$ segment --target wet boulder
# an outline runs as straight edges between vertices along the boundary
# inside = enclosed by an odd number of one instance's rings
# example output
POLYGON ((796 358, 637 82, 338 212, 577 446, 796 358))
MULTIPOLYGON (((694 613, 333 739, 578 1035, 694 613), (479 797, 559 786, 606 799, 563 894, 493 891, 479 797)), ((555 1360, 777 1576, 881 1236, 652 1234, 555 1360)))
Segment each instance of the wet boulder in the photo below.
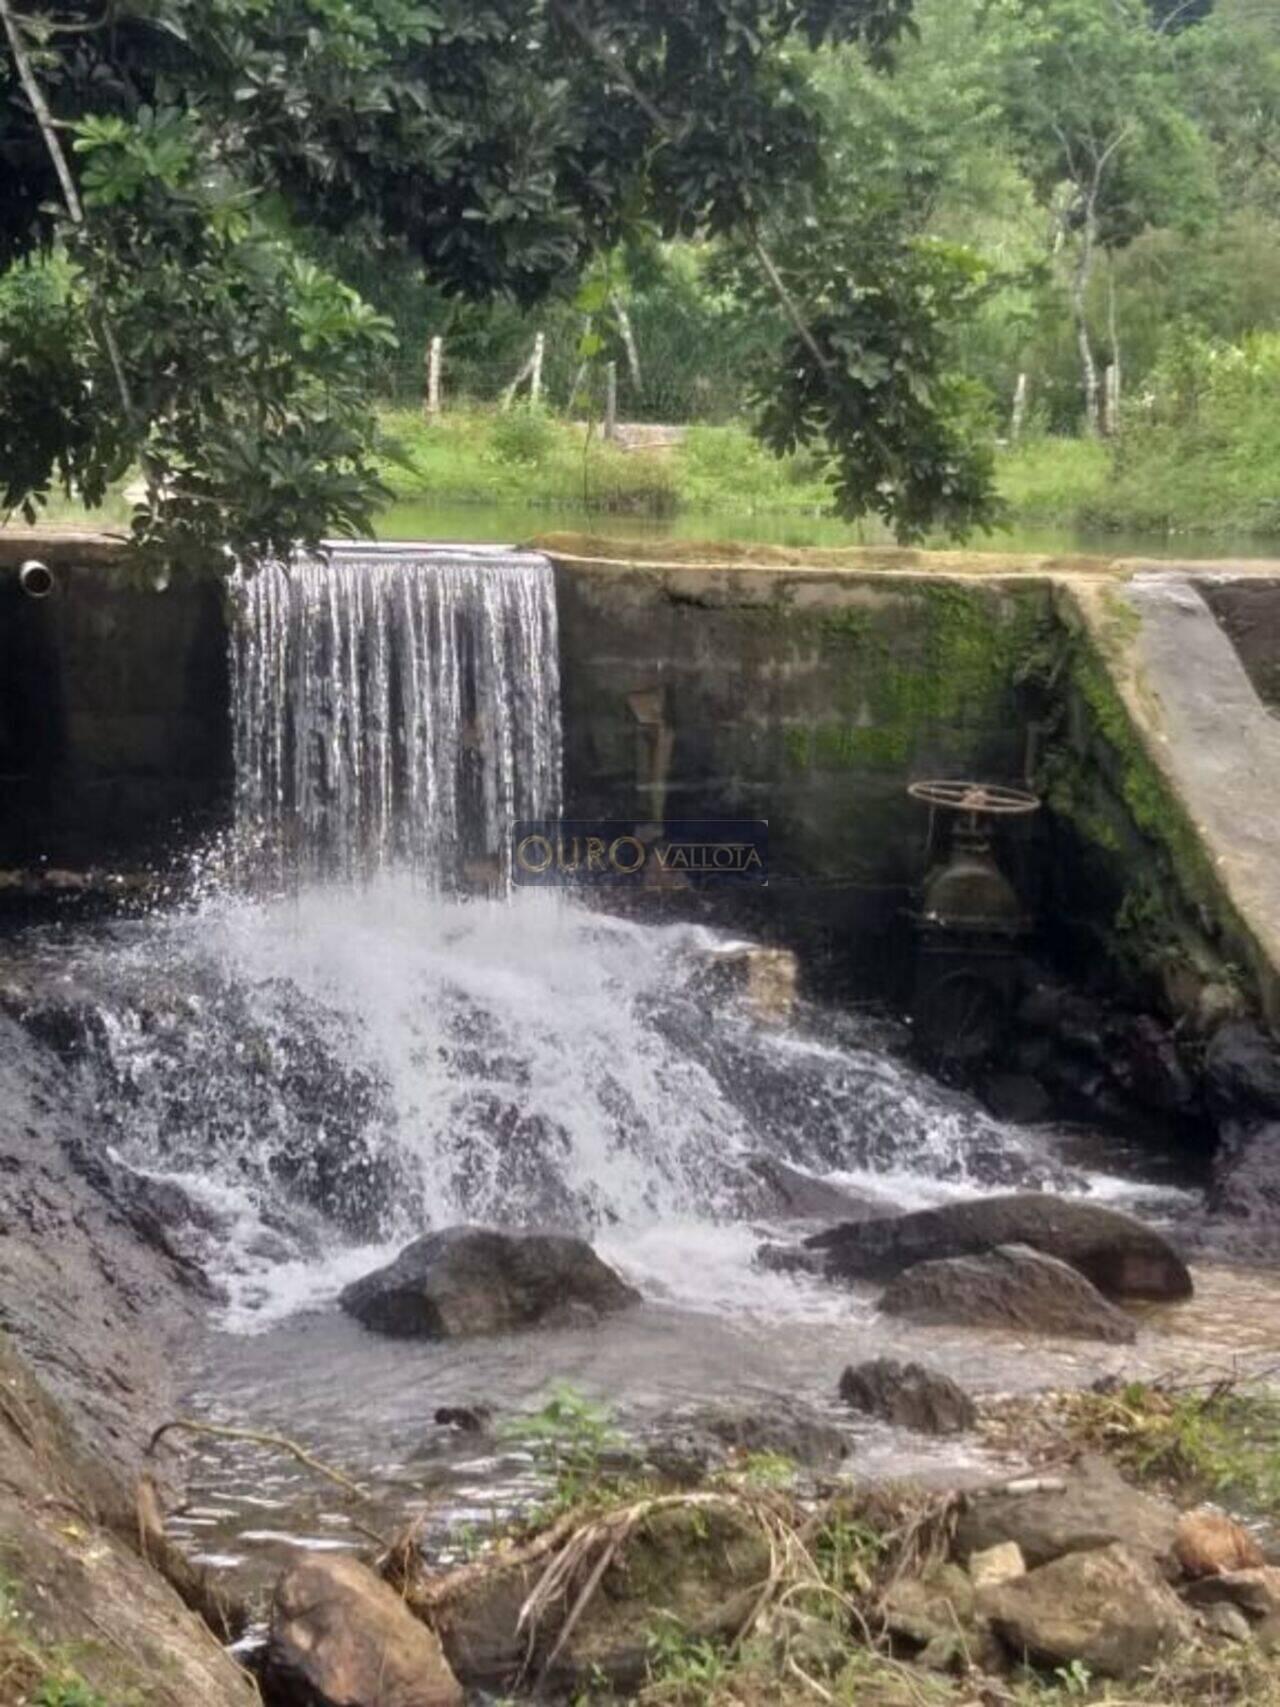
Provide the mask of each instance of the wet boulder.
POLYGON ((1174 1556, 1179 1514, 1170 1503, 1130 1486, 1106 1458, 1085 1453, 1062 1473, 972 1493, 958 1521, 954 1545, 958 1556, 967 1559, 1003 1542, 1015 1541, 1029 1567, 1036 1567, 1070 1554, 1106 1547, 1113 1542, 1124 1542, 1131 1550, 1152 1559, 1164 1575, 1175 1574, 1174 1556))
POLYGON ((1231 1245, 1236 1253, 1267 1256, 1280 1246, 1280 1121, 1249 1123, 1229 1121, 1223 1124, 1206 1206, 1211 1214, 1230 1222, 1231 1245))
POLYGON ((840 1396, 854 1409, 900 1427, 931 1435, 955 1434, 973 1427, 977 1419, 976 1407, 968 1394, 946 1375, 913 1362, 905 1364, 884 1357, 844 1369, 839 1386, 840 1396))
POLYGON ((1188 1268, 1166 1238, 1126 1214, 1084 1201, 1034 1191, 956 1202, 927 1210, 860 1223, 845 1222, 805 1240, 807 1247, 822 1253, 827 1276, 843 1280, 889 1280, 919 1262, 979 1255, 998 1246, 1023 1244, 1074 1267, 1108 1296, 1170 1300, 1190 1297, 1193 1289, 1188 1268))
POLYGON ((340 1295, 341 1307, 371 1329, 396 1337, 453 1338, 512 1331, 537 1326, 583 1326, 639 1301, 639 1294, 598 1257, 586 1241, 569 1235, 505 1232, 473 1226, 456 1226, 415 1239, 390 1263, 346 1287, 340 1295))
POLYGON ((1280 1118, 1280 1046, 1257 1026, 1241 1019, 1221 1025, 1205 1049, 1204 1076, 1209 1105, 1218 1118, 1251 1121, 1266 1121, 1280 1118))
POLYGON ((998 1120, 1013 1124, 1036 1124, 1048 1120, 1052 1113, 1052 1100, 1040 1081, 1029 1073, 1000 1072, 988 1077, 982 1087, 983 1100, 990 1111, 998 1120))
POLYGON ((721 1401, 691 1407, 669 1417, 646 1447, 647 1460, 662 1473, 682 1482, 696 1482, 731 1459, 760 1454, 777 1455, 805 1469, 828 1471, 837 1468, 848 1454, 849 1441, 839 1427, 813 1406, 791 1397, 779 1395, 755 1400, 721 1401))
POLYGON ((978 1591, 978 1607, 1013 1653, 1053 1666, 1080 1664, 1093 1673, 1116 1678, 1132 1677, 1190 1634, 1191 1624, 1185 1608, 1146 1558, 1119 1544, 1099 1549, 1069 1554, 1024 1575, 978 1591))
POLYGON ((1136 1337, 1136 1325, 1125 1312, 1106 1298, 1074 1267, 1026 1246, 1001 1246, 982 1254, 921 1262, 892 1280, 878 1304, 883 1313, 920 1323, 1009 1328, 1027 1332, 1097 1339, 1110 1343, 1132 1343, 1136 1337))
POLYGON ((408 1611, 400 1597, 364 1565, 347 1555, 308 1556, 285 1572, 275 1589, 265 1670, 272 1700, 304 1707, 462 1707, 463 1692, 442 1651, 438 1637, 408 1611))
POLYGON ((1152 1016, 1144 1014, 1128 1016, 1115 1027, 1109 1041, 1108 1059, 1112 1075, 1125 1093, 1140 1105, 1163 1114, 1186 1114, 1193 1109, 1196 1099, 1195 1085, 1182 1060, 1172 1033, 1152 1016))
POLYGON ((870 1219, 888 1212, 888 1199, 850 1190, 761 1152, 745 1157, 741 1173, 733 1182, 735 1193, 745 1213, 783 1219, 825 1221, 837 1216, 845 1220, 870 1219))

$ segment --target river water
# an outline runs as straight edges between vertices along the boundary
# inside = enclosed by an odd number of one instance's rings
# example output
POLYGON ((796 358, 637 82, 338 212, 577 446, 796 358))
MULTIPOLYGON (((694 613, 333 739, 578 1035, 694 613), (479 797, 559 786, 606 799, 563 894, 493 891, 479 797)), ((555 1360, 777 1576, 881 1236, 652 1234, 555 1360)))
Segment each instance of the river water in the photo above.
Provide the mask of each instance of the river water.
MULTIPOLYGON (((378 536, 387 540, 440 539, 511 544, 555 533, 578 533, 625 539, 735 542, 781 546, 837 548, 893 544, 890 535, 876 522, 847 523, 820 513, 745 509, 683 509, 676 515, 663 517, 584 510, 581 506, 473 503, 431 497, 397 502, 377 519, 378 536)), ((1275 557, 1276 541, 1229 533, 1180 538, 1131 530, 1107 531, 1025 523, 974 536, 967 544, 974 550, 1032 554, 1213 560, 1275 557)), ((931 540, 930 545, 946 547, 946 540, 931 540)))

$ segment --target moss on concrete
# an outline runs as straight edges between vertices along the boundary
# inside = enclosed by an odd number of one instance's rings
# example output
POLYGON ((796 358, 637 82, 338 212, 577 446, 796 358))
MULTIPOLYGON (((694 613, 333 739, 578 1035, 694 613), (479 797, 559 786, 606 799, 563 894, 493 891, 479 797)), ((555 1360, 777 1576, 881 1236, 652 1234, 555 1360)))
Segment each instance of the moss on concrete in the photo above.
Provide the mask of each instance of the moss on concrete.
POLYGON ((801 768, 869 768, 905 771, 926 746, 937 762, 963 762, 972 753, 975 730, 1017 723, 1016 689, 1043 644, 1050 620, 1043 589, 1033 586, 1017 592, 960 582, 934 581, 898 586, 896 601, 875 611, 854 607, 813 611, 791 607, 777 617, 798 645, 808 641, 825 652, 833 672, 831 709, 837 714, 787 731, 787 756, 801 768))
POLYGON ((1241 969, 1231 953, 1246 932, 1222 888, 1202 842, 1176 792, 1152 756, 1126 704, 1118 682, 1135 676, 1131 652, 1141 622, 1136 612, 1115 594, 1103 594, 1093 620, 1077 607, 1068 609, 1066 686, 1077 702, 1067 737, 1055 743, 1041 762, 1036 781, 1051 810, 1067 823, 1108 874, 1110 892, 1119 897, 1111 917, 1102 923, 1103 939, 1119 970, 1128 978, 1169 989, 1178 970, 1191 974, 1191 987, 1240 981, 1241 969))

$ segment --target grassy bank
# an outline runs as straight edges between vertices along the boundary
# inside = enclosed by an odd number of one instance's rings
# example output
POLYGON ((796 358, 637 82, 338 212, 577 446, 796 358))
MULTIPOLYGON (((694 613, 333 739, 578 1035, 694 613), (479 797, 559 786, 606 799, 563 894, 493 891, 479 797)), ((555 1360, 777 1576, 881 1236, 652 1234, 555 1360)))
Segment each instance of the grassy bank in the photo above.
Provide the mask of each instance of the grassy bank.
MULTIPOLYGON (((383 477, 400 504, 572 510, 655 517, 724 515, 729 534, 735 517, 777 518, 779 544, 885 543, 887 535, 874 519, 849 528, 829 519, 832 492, 812 454, 775 459, 741 426, 691 426, 677 446, 625 449, 593 431, 520 406, 507 413, 490 408, 456 408, 434 425, 414 411, 385 411, 383 477), (797 537, 784 538, 787 517, 796 517, 797 537), (813 536, 814 528, 836 530, 841 537, 813 536)), ((1213 375, 1213 388, 1175 419, 1158 412, 1134 418, 1118 445, 1043 435, 998 455, 997 477, 1009 532, 1048 530, 1071 534, 1120 536, 1184 537, 1210 547, 1215 537, 1280 538, 1280 361, 1277 357, 1275 395, 1253 375, 1213 375)), ((129 508, 115 492, 106 507, 91 513, 57 496, 44 514, 47 522, 126 526, 129 508)), ((991 548, 1010 549, 1007 531, 991 548)))
POLYGON ((523 406, 505 413, 491 409, 457 409, 434 425, 412 412, 390 412, 382 418, 390 449, 384 463, 384 478, 400 500, 421 497, 482 503, 549 505, 579 504, 592 510, 670 516, 683 508, 732 508, 740 510, 818 512, 830 505, 830 492, 812 459, 800 456, 775 460, 741 427, 693 426, 677 447, 624 449, 592 431, 523 406))
MULTIPOLYGON (((398 499, 536 506, 573 505, 596 511, 666 516, 688 511, 814 516, 830 510, 831 492, 815 455, 775 459, 742 426, 692 426, 675 447, 624 449, 585 429, 524 407, 505 413, 489 408, 457 409, 432 426, 415 412, 391 412, 383 417, 389 446, 383 473, 398 499)), ((1077 439, 1037 437, 998 456, 998 482, 1008 525, 1171 536, 1227 534, 1280 537, 1280 353, 1264 361, 1211 363, 1192 402, 1183 394, 1174 407, 1137 409, 1116 446, 1077 439)))

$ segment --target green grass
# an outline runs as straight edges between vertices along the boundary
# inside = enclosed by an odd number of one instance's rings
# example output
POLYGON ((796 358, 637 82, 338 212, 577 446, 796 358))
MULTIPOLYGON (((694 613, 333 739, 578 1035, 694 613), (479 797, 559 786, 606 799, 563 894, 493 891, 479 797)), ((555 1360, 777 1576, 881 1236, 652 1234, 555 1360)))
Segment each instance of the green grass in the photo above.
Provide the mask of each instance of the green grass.
MULTIPOLYGON (((113 1703, 86 1682, 65 1652, 44 1646, 32 1633, 29 1619, 19 1605, 17 1586, 11 1577, 0 1574, 0 1701, 34 1707, 128 1707, 122 1697, 113 1703)), ((136 1701, 136 1695, 130 1692, 129 1701, 136 1701)))
MULTIPOLYGON (((554 1387, 538 1412, 513 1418, 504 1425, 501 1436, 507 1441, 529 1449, 539 1469, 550 1479, 553 1489, 550 1509, 562 1513, 606 1496, 602 1459, 606 1453, 624 1442, 607 1407, 596 1404, 570 1385, 561 1384, 554 1387)), ((616 1488, 606 1497, 617 1497, 616 1488)))
POLYGON ((1015 523, 1046 523, 1070 526, 1077 524, 1098 500, 1107 483, 1111 460, 1109 450, 1100 442, 1047 436, 1030 439, 1019 447, 1001 452, 997 462, 998 489, 1015 523))
POLYGON ((1275 1520, 1280 1514, 1280 1400, 1268 1391, 1249 1391, 1228 1387, 1171 1394, 1158 1386, 1134 1382, 1115 1393, 1071 1395, 1067 1416, 1075 1436, 1108 1452, 1130 1476, 1165 1487, 1184 1500, 1212 1497, 1275 1520))
MULTIPOLYGON (((665 517, 682 514, 764 517, 762 525, 799 530, 783 543, 812 543, 814 528, 843 526, 828 520, 832 492, 816 452, 775 459, 742 425, 693 425, 675 448, 624 450, 593 432, 522 404, 505 413, 492 406, 457 406, 434 424, 414 410, 386 410, 379 416, 385 440, 382 473, 397 502, 568 510, 665 517)), ((1039 435, 997 455, 997 482, 1008 530, 1081 530, 1093 534, 1280 537, 1280 356, 1243 378, 1217 382, 1190 421, 1146 420, 1137 412, 1119 444, 1039 435)), ((44 513, 45 522, 119 527, 127 523, 128 506, 114 492, 103 510, 91 513, 59 496, 44 513)), ((883 530, 875 522, 843 528, 849 539, 882 542, 883 530)), ((993 547, 1008 549, 1008 534, 993 547)))
MULTIPOLYGON (((583 428, 521 405, 510 411, 460 406, 432 425, 414 411, 387 412, 382 418, 389 445, 383 472, 397 499, 564 508, 663 516, 687 512, 811 518, 829 512, 832 495, 821 456, 811 452, 775 459, 742 425, 693 425, 673 449, 622 450, 583 428)), ((1193 429, 1135 423, 1116 447, 1096 441, 1040 436, 998 454, 996 476, 1008 526, 1138 534, 1280 534, 1280 400, 1264 390, 1217 404, 1193 429)))
POLYGON ((559 505, 574 504, 605 511, 666 514, 676 509, 677 492, 669 454, 646 451, 627 452, 573 425, 522 405, 507 411, 459 407, 434 424, 412 411, 389 411, 381 418, 387 445, 382 475, 398 499, 425 497, 499 504, 559 505))
POLYGON ((433 424, 411 411, 388 412, 381 418, 388 445, 382 472, 397 497, 551 506, 577 504, 589 509, 662 515, 684 508, 814 513, 830 505, 830 492, 816 459, 806 456, 775 459, 742 427, 691 426, 682 443, 672 449, 621 449, 579 426, 522 405, 505 412, 491 408, 458 408, 433 424))
POLYGON ((1258 334, 1235 346, 1215 345, 1175 329, 1142 398, 1131 401, 1125 412, 1123 431, 1113 444, 1043 437, 1003 454, 999 466, 1000 487, 1016 521, 1050 520, 1088 529, 1157 534, 1174 537, 1231 533, 1259 538, 1280 537, 1280 334, 1258 334))

